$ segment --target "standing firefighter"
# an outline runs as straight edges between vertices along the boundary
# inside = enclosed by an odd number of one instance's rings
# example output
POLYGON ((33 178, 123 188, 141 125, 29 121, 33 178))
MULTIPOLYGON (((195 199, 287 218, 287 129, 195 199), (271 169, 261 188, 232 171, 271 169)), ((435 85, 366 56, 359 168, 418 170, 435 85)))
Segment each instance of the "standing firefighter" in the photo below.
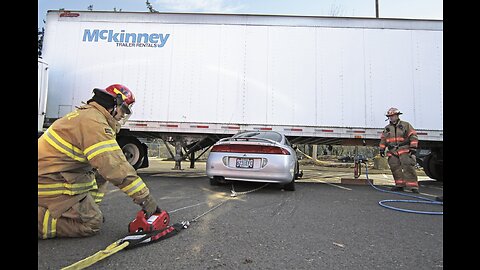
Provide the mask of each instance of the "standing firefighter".
POLYGON ((126 86, 115 84, 103 89, 94 88, 93 96, 87 103, 54 122, 38 140, 38 239, 44 239, 58 237, 83 237, 93 235, 99 231, 104 219, 98 205, 101 201, 109 181, 126 194, 145 211, 147 217, 161 211, 146 185, 126 159, 115 138, 122 124, 128 119, 132 112, 131 108, 135 100, 133 93, 126 86))
POLYGON ((381 140, 379 145, 380 149, 380 155, 384 158, 386 148, 388 148, 387 154, 388 158, 388 162, 396 185, 390 190, 395 191, 401 191, 408 190, 414 193, 419 193, 418 180, 415 168, 416 162, 415 152, 418 146, 418 138, 416 132, 410 123, 399 119, 399 115, 402 114, 397 108, 390 108, 386 114, 390 122, 384 129, 381 136, 381 140))

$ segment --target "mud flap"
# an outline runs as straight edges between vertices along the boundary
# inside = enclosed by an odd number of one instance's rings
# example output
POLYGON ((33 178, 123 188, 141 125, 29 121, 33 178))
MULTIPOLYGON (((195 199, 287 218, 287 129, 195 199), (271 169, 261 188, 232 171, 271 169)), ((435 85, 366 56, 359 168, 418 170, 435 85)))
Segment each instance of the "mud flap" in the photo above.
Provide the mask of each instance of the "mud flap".
POLYGON ((144 143, 142 143, 142 148, 143 146, 145 155, 141 164, 139 167, 139 169, 141 168, 145 168, 149 167, 148 152, 148 146, 144 143))

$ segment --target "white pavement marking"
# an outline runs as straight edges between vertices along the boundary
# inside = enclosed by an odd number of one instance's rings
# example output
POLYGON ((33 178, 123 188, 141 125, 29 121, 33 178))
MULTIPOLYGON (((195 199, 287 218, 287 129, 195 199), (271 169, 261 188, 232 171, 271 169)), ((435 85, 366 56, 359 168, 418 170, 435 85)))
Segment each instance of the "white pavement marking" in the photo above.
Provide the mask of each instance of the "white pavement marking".
POLYGON ((433 197, 437 197, 437 195, 434 195, 426 193, 420 192, 419 194, 428 196, 433 197))
MULTIPOLYGON (((323 175, 320 177, 325 178, 333 178, 343 176, 347 176, 352 174, 347 173, 349 174, 344 173, 346 174, 342 174, 328 175, 323 175)), ((321 174, 323 173, 319 173, 317 174, 321 174)))
POLYGON ((332 186, 343 189, 348 190, 352 190, 352 189, 337 185, 330 183, 320 180, 318 180, 319 182, 332 186))
POLYGON ((426 187, 434 189, 441 190, 443 191, 443 187, 429 186, 420 185, 423 187, 426 187))

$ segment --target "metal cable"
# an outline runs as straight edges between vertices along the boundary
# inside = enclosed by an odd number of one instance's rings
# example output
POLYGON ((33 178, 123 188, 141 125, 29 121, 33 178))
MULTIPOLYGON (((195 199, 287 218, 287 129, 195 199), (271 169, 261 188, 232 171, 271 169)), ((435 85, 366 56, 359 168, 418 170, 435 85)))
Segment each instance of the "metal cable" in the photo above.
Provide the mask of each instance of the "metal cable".
POLYGON ((264 185, 258 188, 255 188, 255 189, 243 192, 235 192, 233 182, 232 185, 231 193, 230 197, 221 202, 208 210, 205 212, 192 219, 190 222, 195 222, 202 217, 212 211, 216 209, 222 205, 226 202, 235 197, 239 195, 245 195, 259 190, 267 186, 270 183, 267 183, 264 185))

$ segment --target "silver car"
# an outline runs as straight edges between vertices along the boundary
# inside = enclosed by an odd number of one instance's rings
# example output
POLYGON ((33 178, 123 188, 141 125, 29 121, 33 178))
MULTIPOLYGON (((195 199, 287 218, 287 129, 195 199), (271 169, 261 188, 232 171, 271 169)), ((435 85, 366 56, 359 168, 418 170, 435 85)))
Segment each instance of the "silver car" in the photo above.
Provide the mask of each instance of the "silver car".
POLYGON ((210 185, 217 185, 221 183, 225 183, 225 180, 241 181, 262 182, 281 184, 285 190, 295 191, 295 179, 301 176, 299 172, 299 165, 296 152, 288 140, 283 134, 273 131, 244 131, 238 133, 231 137, 222 139, 215 143, 210 151, 206 164, 206 173, 210 180, 210 185))

